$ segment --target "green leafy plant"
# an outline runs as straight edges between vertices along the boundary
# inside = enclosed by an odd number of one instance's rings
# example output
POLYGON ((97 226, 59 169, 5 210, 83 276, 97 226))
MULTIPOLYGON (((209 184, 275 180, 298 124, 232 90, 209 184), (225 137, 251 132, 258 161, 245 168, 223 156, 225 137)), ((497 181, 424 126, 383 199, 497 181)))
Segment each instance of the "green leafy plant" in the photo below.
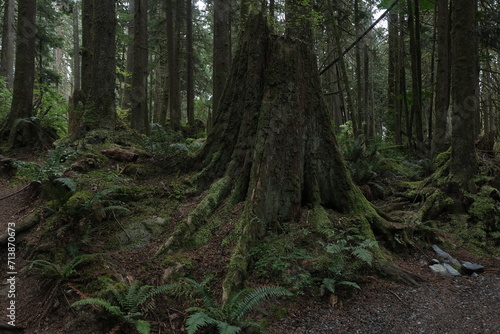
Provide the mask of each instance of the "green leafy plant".
POLYGON ((250 327, 256 328, 263 332, 266 330, 261 324, 246 319, 246 314, 264 301, 271 298, 289 296, 293 295, 289 291, 281 287, 273 286, 260 287, 253 289, 245 289, 236 293, 228 299, 226 303, 220 303, 216 302, 211 293, 201 284, 191 279, 186 278, 185 281, 194 287, 195 290, 202 299, 204 307, 192 307, 187 310, 192 313, 188 318, 186 322, 186 329, 188 334, 193 334, 205 327, 209 327, 216 328, 219 334, 231 334, 241 332, 243 328, 250 327))
POLYGON ((42 259, 32 261, 29 267, 30 270, 36 267, 43 270, 44 275, 50 277, 58 279, 64 281, 68 279, 77 272, 77 268, 84 262, 99 256, 105 255, 101 253, 96 253, 94 254, 85 254, 74 257, 71 261, 64 265, 60 265, 46 260, 40 260, 42 259))
POLYGON ((266 242, 259 245, 252 249, 250 253, 251 257, 257 259, 253 267, 257 273, 265 277, 271 277, 277 280, 279 284, 291 289, 295 293, 301 294, 305 288, 312 286, 314 283, 314 279, 310 273, 300 265, 304 261, 312 259, 312 257, 307 250, 296 245, 293 241, 286 238, 270 237, 266 242))
MULTIPOLYGON (((49 313, 54 306, 54 302, 58 294, 58 290, 63 295, 65 295, 65 291, 61 287, 64 283, 68 283, 69 279, 78 272, 78 267, 89 260, 105 254, 96 253, 94 254, 88 254, 80 255, 75 257, 65 265, 60 265, 56 263, 41 259, 32 261, 28 269, 30 270, 36 267, 38 269, 42 270, 42 275, 48 278, 53 282, 45 297, 42 307, 42 312, 39 314, 38 319, 43 320, 49 313)), ((63 299, 67 301, 67 297, 63 299)))
POLYGON ((134 325, 137 331, 142 334, 146 334, 150 333, 150 323, 142 319, 147 311, 153 308, 153 304, 152 299, 157 295, 171 291, 174 287, 173 283, 156 287, 149 285, 144 285, 138 281, 134 281, 123 289, 120 289, 113 285, 110 289, 110 300, 101 298, 87 298, 74 302, 71 306, 73 307, 85 305, 97 306, 107 315, 111 317, 119 325, 127 323, 134 325))
POLYGON ((322 295, 327 290, 334 294, 338 286, 352 287, 357 289, 361 288, 355 282, 351 281, 355 276, 356 266, 365 265, 371 266, 373 261, 372 248, 377 246, 376 241, 370 240, 363 237, 356 228, 350 228, 345 230, 335 231, 335 239, 325 242, 320 242, 326 253, 318 263, 319 270, 326 277, 321 280, 320 290, 322 295))

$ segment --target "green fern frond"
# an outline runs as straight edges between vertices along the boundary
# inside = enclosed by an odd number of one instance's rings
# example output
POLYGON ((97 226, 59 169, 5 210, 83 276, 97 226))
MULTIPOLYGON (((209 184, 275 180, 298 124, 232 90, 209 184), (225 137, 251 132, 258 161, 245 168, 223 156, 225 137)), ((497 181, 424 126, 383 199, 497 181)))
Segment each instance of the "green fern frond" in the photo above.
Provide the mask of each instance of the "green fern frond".
POLYGON ((324 278, 320 287, 321 296, 322 295, 328 290, 330 293, 335 294, 336 290, 336 280, 332 278, 324 278))
POLYGON ((183 280, 191 285, 202 299, 204 304, 206 308, 213 309, 218 309, 219 307, 213 297, 205 287, 199 283, 192 279, 188 278, 184 278, 183 280))
POLYGON ((77 189, 77 185, 75 181, 73 180, 74 179, 61 177, 59 178, 54 179, 54 182, 58 182, 61 183, 67 187, 70 191, 74 193, 77 189))
POLYGON ((188 334, 194 334, 200 329, 205 326, 212 325, 216 325, 218 321, 210 317, 206 314, 202 312, 198 312, 189 316, 186 321, 186 330, 188 334))
POLYGON ((98 306, 102 308, 107 312, 114 316, 120 317, 124 319, 125 315, 119 307, 115 305, 112 305, 109 301, 99 298, 86 298, 88 299, 83 299, 75 302, 70 306, 72 307, 84 305, 91 305, 98 306))
POLYGON ((136 330, 141 334, 150 334, 150 324, 148 321, 142 320, 135 320, 134 323, 136 330))
POLYGON ((61 273, 63 277, 63 278, 67 278, 76 272, 76 267, 80 265, 83 262, 90 259, 94 258, 98 256, 103 256, 106 254, 102 253, 96 253, 92 254, 85 254, 77 256, 74 258, 67 264, 62 268, 61 273))
POLYGON ((241 328, 236 326, 233 326, 225 322, 218 321, 217 324, 217 326, 219 330, 219 334, 236 334, 240 332, 241 330, 241 328))
POLYGON ((357 283, 349 281, 340 281, 342 282, 338 282, 338 286, 339 285, 349 286, 357 289, 361 289, 361 288, 357 283))
POLYGON ((241 320, 246 313, 252 309, 265 300, 275 297, 280 297, 289 296, 293 295, 289 291, 281 287, 275 286, 263 286, 252 290, 247 294, 245 296, 243 300, 237 302, 235 306, 230 315, 230 318, 236 320, 241 320))
POLYGON ((360 247, 357 247, 353 249, 352 254, 362 261, 368 264, 369 265, 371 265, 373 260, 373 254, 368 249, 360 247))
POLYGON ((38 266, 46 270, 48 275, 50 276, 54 276, 58 277, 61 276, 60 268, 52 262, 44 260, 32 260, 29 269, 30 271, 33 267, 38 266))

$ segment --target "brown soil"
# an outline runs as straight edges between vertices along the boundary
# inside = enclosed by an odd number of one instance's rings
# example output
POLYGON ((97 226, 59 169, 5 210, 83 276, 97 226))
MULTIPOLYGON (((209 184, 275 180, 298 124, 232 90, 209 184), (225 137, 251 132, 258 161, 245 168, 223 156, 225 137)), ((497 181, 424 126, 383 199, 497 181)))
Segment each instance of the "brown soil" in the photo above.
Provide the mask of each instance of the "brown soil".
MULTIPOLYGON (((423 278, 423 282, 416 286, 399 285, 368 274, 363 279, 360 290, 337 300, 335 296, 303 296, 292 302, 279 301, 277 306, 285 310, 283 318, 273 323, 268 329, 272 334, 319 333, 500 333, 500 258, 482 258, 463 250, 450 252, 455 258, 483 264, 487 270, 477 277, 444 277, 431 273, 428 268, 428 260, 435 257, 430 249, 411 256, 400 257, 397 261, 402 268, 423 278)), ((43 226, 37 226, 28 233, 16 235, 16 299, 6 298, 9 291, 7 260, 7 250, 4 246, 0 255, 3 283, 0 299, 0 333, 107 333, 110 329, 90 311, 77 312, 69 307, 70 303, 82 297, 83 293, 70 285, 63 285, 56 291, 52 291, 53 283, 27 273, 27 267, 33 256, 32 245, 36 245, 43 230, 43 226), (10 300, 16 300, 16 329, 8 326, 7 309, 10 300), (50 298, 53 293, 58 294, 57 298, 50 298), (46 317, 38 318, 46 312, 46 317)), ((2 176, 0 180, 0 230, 5 231, 9 222, 17 222, 39 206, 36 189, 22 184, 13 186, 8 177, 2 176)), ((140 279, 150 284, 160 284, 164 268, 144 272, 142 265, 150 259, 162 242, 158 242, 140 250, 121 251, 110 254, 110 265, 122 269, 126 280, 140 279)), ((160 297, 155 310, 147 315, 152 325, 152 333, 184 333, 183 324, 186 317, 185 308, 193 305, 173 304, 160 297)), ((219 272, 222 278, 229 253, 214 241, 193 253, 184 255, 200 264, 200 272, 219 272)), ((182 216, 192 207, 192 203, 182 207, 174 215, 182 216)), ((101 244, 97 241, 92 252, 100 251, 101 244)), ((124 328, 122 333, 131 333, 135 331, 124 328)))

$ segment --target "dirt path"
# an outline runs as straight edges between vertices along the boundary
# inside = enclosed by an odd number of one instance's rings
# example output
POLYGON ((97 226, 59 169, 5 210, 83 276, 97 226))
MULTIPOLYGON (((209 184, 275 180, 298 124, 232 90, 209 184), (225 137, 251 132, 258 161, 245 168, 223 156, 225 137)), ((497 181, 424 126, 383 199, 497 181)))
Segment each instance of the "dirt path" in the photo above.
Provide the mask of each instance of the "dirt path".
POLYGON ((500 259, 482 259, 487 268, 485 273, 475 277, 444 277, 428 272, 427 266, 420 265, 420 261, 407 262, 406 267, 412 266, 426 281, 416 287, 410 287, 376 279, 363 286, 361 291, 354 297, 344 301, 341 309, 332 309, 327 301, 312 301, 302 305, 301 309, 291 310, 289 315, 270 329, 270 333, 278 334, 334 333, 338 334, 367 333, 393 334, 416 333, 434 334, 491 333, 500 333, 500 277, 498 273, 500 266, 500 259))

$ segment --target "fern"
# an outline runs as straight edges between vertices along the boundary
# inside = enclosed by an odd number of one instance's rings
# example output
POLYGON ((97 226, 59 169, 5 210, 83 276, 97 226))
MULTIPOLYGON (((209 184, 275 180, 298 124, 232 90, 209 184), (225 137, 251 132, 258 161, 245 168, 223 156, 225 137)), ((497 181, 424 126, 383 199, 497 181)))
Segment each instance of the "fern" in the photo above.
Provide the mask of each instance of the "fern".
POLYGON ((45 274, 48 276, 54 277, 59 279, 66 280, 75 273, 77 272, 76 268, 83 262, 96 257, 105 255, 101 253, 96 253, 94 254, 86 254, 74 257, 70 262, 63 266, 58 265, 52 262, 45 260, 36 260, 32 261, 29 267, 30 271, 35 266, 45 269, 45 274))
POLYGON ((291 296, 291 293, 287 290, 281 287, 273 286, 267 286, 265 287, 259 287, 250 291, 246 291, 240 295, 227 305, 231 312, 230 315, 230 319, 237 321, 241 320, 245 314, 254 308, 263 301, 274 297, 278 297, 291 296), (243 299, 240 301, 241 297, 243 299))
POLYGON ((150 333, 150 326, 149 322, 138 318, 145 316, 142 309, 149 310, 153 304, 143 305, 159 294, 172 291, 175 286, 174 284, 169 284, 156 287, 149 285, 142 285, 140 281, 135 281, 128 285, 125 291, 119 290, 114 286, 110 289, 112 297, 109 301, 101 298, 89 298, 80 300, 72 304, 71 306, 92 305, 101 307, 105 312, 117 318, 118 322, 129 323, 133 324, 139 333, 150 333))
POLYGON ((353 288, 360 289, 360 287, 357 283, 349 281, 343 281, 337 282, 335 279, 331 278, 324 278, 321 285, 320 290, 322 296, 327 290, 332 294, 336 294, 336 287, 340 285, 348 286, 353 288))
POLYGON ((76 192, 77 188, 77 184, 76 183, 73 179, 69 178, 64 178, 61 177, 54 179, 54 182, 58 182, 63 184, 64 185, 72 192, 76 192))
POLYGON ((352 250, 352 254, 359 259, 369 265, 372 265, 373 255, 368 249, 360 247, 357 247, 352 250))
POLYGON ((264 329, 260 324, 243 319, 245 315, 259 304, 265 300, 275 297, 291 296, 292 294, 287 290, 281 287, 261 287, 254 289, 247 289, 239 291, 234 295, 224 304, 220 304, 216 302, 211 294, 199 283, 191 279, 184 280, 193 286, 202 299, 204 307, 190 307, 187 312, 196 312, 189 316, 186 322, 186 327, 188 334, 193 334, 205 326, 217 326, 219 334, 228 334, 239 333, 243 326, 255 327, 263 331, 264 329))

